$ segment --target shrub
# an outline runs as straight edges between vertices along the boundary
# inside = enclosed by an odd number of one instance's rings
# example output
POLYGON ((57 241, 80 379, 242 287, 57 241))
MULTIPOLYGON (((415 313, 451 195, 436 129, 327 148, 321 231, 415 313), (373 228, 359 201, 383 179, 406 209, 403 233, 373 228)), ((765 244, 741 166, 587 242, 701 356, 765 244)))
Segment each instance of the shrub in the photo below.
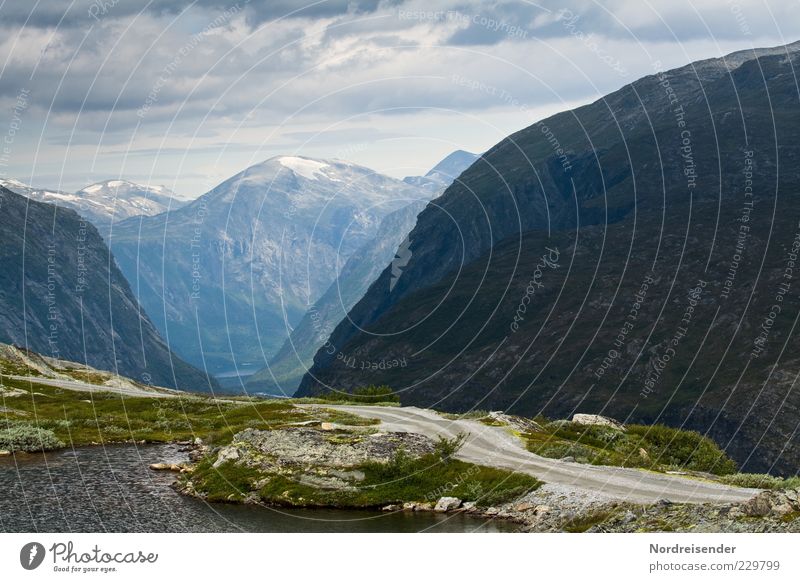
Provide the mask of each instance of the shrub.
POLYGON ((748 488, 771 489, 789 489, 800 488, 800 477, 793 477, 785 478, 773 476, 768 474, 736 473, 737 474, 726 475, 721 478, 721 482, 728 485, 748 488))
POLYGON ((714 441, 695 431, 678 429, 661 425, 644 426, 640 425, 632 425, 628 427, 628 435, 641 437, 640 446, 646 449, 654 460, 660 464, 679 467, 686 470, 702 471, 720 475, 734 473, 737 469, 736 465, 714 441))
POLYGON ((371 385, 364 387, 357 388, 351 393, 336 391, 326 392, 320 395, 320 399, 337 402, 355 402, 368 404, 383 403, 400 403, 400 398, 388 385, 381 385, 379 386, 371 385))
POLYGON ((65 446, 63 442, 59 440, 51 430, 39 428, 33 425, 26 423, 15 423, 7 426, 7 428, 0 430, 0 449, 4 449, 12 451, 19 451, 32 452, 57 449, 65 446))
POLYGON ((446 462, 462 448, 467 436, 465 433, 459 433, 458 435, 449 439, 438 435, 438 439, 435 445, 435 453, 439 456, 441 460, 446 462))
POLYGON ((736 472, 736 465, 714 441, 694 431, 673 428, 662 425, 629 425, 626 432, 600 426, 585 426, 566 421, 554 421, 543 425, 546 432, 526 434, 529 451, 551 458, 573 457, 579 462, 601 465, 610 465, 656 469, 675 467, 686 470, 707 472, 722 475, 736 472))

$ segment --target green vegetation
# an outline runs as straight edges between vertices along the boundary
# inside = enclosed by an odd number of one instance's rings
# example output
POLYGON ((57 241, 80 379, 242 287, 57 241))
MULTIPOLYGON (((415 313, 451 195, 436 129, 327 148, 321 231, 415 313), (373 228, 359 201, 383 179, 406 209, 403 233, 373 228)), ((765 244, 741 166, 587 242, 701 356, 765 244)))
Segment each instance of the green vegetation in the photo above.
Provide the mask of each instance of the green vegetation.
POLYGON ((486 467, 452 459, 446 461, 436 453, 414 458, 401 451, 388 463, 369 462, 353 467, 351 471, 360 471, 365 477, 354 483, 352 488, 343 490, 321 489, 304 483, 295 475, 263 472, 228 461, 215 469, 212 465, 213 459, 202 460, 190 477, 196 491, 202 494, 210 501, 241 501, 251 492, 255 492, 262 502, 272 505, 314 507, 376 507, 388 504, 410 502, 432 502, 443 496, 452 496, 477 502, 480 506, 490 506, 515 499, 539 487, 541 483, 533 477, 504 470, 486 467))
POLYGON ((563 531, 571 533, 581 533, 585 532, 594 526, 605 522, 616 516, 620 510, 610 509, 598 509, 598 510, 581 513, 572 518, 563 525, 563 531))
POLYGON ((626 432, 599 426, 586 426, 564 421, 543 423, 544 432, 526 433, 528 450, 542 456, 552 458, 572 457, 578 462, 599 465, 607 465, 644 468, 654 470, 675 469, 706 472, 721 475, 727 475, 736 472, 736 465, 712 440, 694 431, 682 430, 660 425, 647 426, 641 425, 629 425, 626 432))
POLYGON ((43 429, 29 423, 14 421, 10 421, 6 424, 6 428, 0 429, 0 449, 4 450, 13 451, 36 452, 56 449, 64 447, 64 443, 59 440, 53 431, 47 429, 43 429))
POLYGON ((324 401, 334 402, 368 404, 399 404, 400 400, 399 395, 394 392, 389 386, 385 385, 376 386, 372 385, 369 386, 357 388, 351 393, 339 391, 333 391, 325 392, 317 397, 324 401))
MULTIPOLYGON (((303 410, 286 401, 249 399, 224 401, 189 394, 174 398, 129 397, 109 392, 94 393, 74 391, 5 378, 4 383, 6 389, 18 389, 21 394, 3 399, 4 412, 0 420, 0 428, 4 427, 3 419, 18 426, 17 421, 24 418, 27 423, 53 435, 56 440, 77 446, 100 443, 142 441, 157 443, 189 440, 199 437, 208 443, 227 444, 237 432, 247 428, 268 429, 284 427, 293 423, 310 421, 331 422, 348 425, 369 425, 377 422, 336 410, 303 410)), ((41 450, 40 445, 31 450, 41 450)))
POLYGON ((720 481, 725 484, 733 486, 753 488, 779 490, 780 489, 795 489, 800 488, 800 476, 785 478, 773 476, 766 474, 738 473, 736 474, 726 475, 721 477, 720 481))

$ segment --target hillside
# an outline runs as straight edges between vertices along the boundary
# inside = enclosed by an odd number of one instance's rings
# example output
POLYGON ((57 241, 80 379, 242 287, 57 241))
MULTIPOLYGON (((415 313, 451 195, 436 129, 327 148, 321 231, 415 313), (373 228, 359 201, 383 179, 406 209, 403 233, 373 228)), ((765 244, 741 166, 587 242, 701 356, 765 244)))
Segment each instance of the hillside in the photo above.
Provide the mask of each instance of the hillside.
POLYGON ((485 154, 437 202, 422 213, 411 235, 410 262, 392 290, 388 267, 330 337, 334 350, 320 350, 298 393, 304 395, 371 384, 388 384, 401 394, 402 403, 459 410, 481 407, 560 417, 576 412, 606 413, 629 422, 662 423, 699 430, 721 444, 745 469, 793 474, 800 470, 800 444, 797 431, 800 396, 791 386, 799 367, 800 342, 793 331, 800 303, 795 267, 800 209, 791 197, 800 185, 798 119, 800 101, 793 71, 800 45, 738 53, 644 78, 590 105, 554 116, 508 137, 485 154), (390 366, 401 359, 407 366, 390 366))
POLYGON ((0 210, 4 218, 0 224, 0 256, 4 268, 0 272, 0 341, 25 347, 52 358, 69 360, 130 377, 142 383, 191 390, 207 390, 217 384, 174 355, 141 309, 97 229, 73 211, 34 201, 0 187, 0 210))

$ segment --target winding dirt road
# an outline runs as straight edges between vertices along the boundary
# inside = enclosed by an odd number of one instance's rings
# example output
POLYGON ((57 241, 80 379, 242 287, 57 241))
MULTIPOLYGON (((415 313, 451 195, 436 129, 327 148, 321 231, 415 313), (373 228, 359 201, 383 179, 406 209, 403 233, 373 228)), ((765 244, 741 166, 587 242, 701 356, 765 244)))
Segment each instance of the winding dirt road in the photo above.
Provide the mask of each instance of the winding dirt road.
POLYGON ((438 436, 453 437, 460 433, 468 434, 465 443, 456 456, 464 461, 527 473, 547 483, 558 484, 578 489, 588 490, 621 500, 637 503, 652 503, 663 499, 683 503, 724 503, 745 501, 757 493, 755 489, 736 488, 694 478, 656 473, 643 470, 603 466, 595 466, 544 458, 527 451, 521 440, 501 427, 488 426, 474 420, 449 420, 432 411, 413 407, 396 408, 372 406, 325 405, 365 417, 379 419, 384 430, 417 433, 434 438, 438 436))

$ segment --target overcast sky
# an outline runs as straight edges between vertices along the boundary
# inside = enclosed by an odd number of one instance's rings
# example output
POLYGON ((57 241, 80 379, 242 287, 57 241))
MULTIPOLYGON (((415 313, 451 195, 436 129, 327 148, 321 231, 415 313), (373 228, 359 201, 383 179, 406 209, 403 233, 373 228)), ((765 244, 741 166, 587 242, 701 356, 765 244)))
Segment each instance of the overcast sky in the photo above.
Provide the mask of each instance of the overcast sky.
POLYGON ((95 181, 118 178, 168 186, 184 197, 196 197, 243 168, 280 153, 347 159, 398 177, 422 173, 455 148, 482 152, 510 133, 558 111, 586 103, 654 71, 658 60, 664 69, 750 47, 782 45, 800 39, 799 0, 629 0, 550 2, 462 0, 356 1, 154 0, 0 0, 0 97, 2 101, 0 177, 12 177, 39 186, 72 191, 95 181))

